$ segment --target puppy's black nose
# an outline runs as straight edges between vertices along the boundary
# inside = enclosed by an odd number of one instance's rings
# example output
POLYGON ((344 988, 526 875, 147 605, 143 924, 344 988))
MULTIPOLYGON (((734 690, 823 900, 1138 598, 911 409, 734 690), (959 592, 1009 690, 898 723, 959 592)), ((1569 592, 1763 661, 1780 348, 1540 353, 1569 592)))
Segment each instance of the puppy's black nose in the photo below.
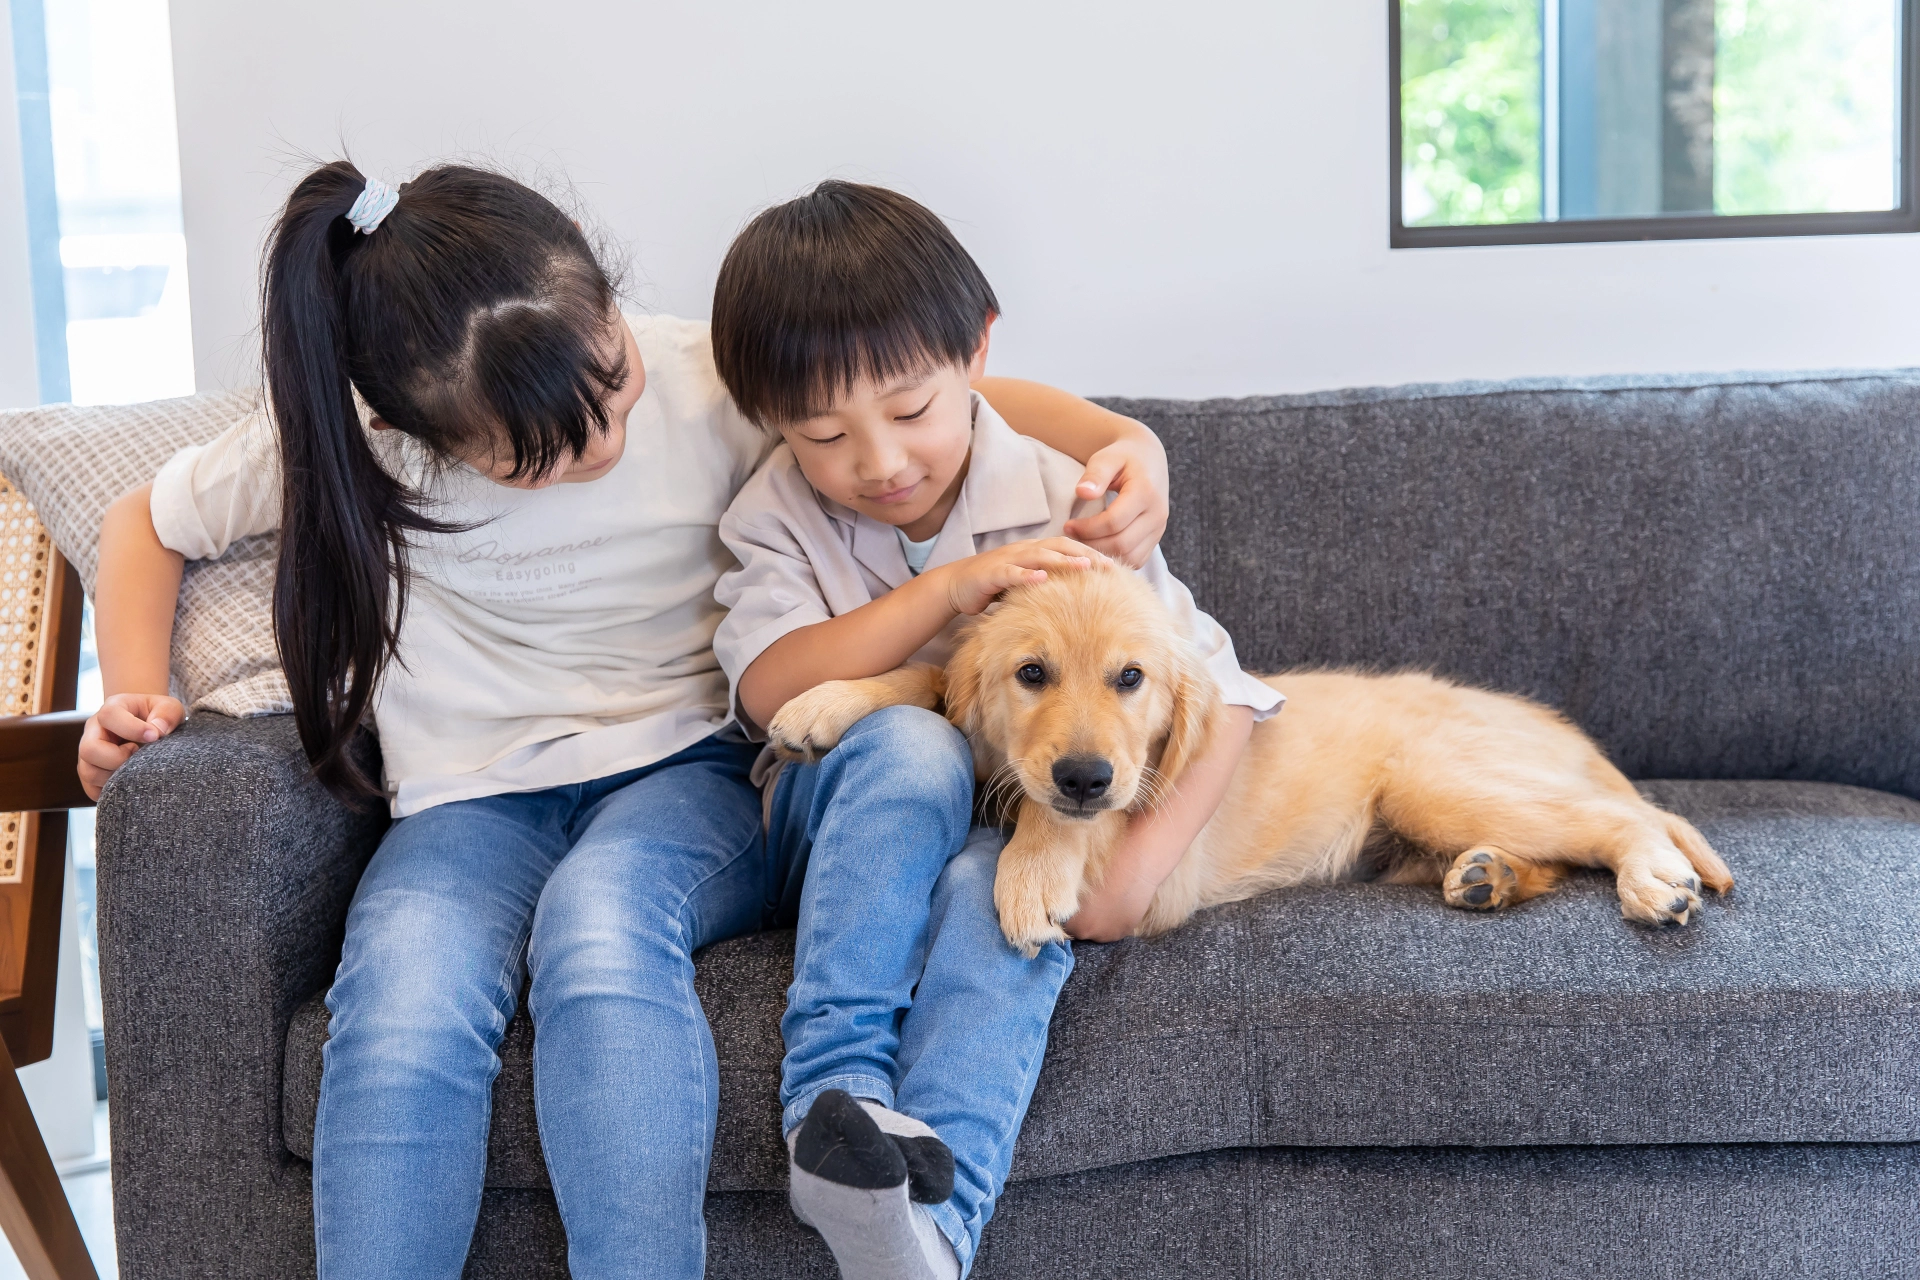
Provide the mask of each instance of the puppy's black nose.
POLYGON ((1095 756, 1070 756, 1057 759, 1052 768, 1052 778, 1060 794, 1082 805, 1104 796, 1112 781, 1113 771, 1109 760, 1095 756))

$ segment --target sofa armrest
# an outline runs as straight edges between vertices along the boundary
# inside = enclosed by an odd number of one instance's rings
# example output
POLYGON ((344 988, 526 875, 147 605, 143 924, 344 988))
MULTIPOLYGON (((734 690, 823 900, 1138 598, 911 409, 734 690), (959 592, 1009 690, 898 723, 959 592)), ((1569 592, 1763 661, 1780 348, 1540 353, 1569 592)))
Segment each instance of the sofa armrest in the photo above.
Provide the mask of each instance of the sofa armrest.
MULTIPOLYGON (((299 1276, 313 1273, 309 1172, 287 1152, 281 1130, 281 1072, 285 1033, 294 1008, 331 980, 352 892, 387 822, 383 811, 354 812, 310 777, 290 716, 237 720, 203 712, 163 741, 142 749, 112 780, 101 799, 97 831, 101 977, 112 1110, 115 1218, 123 1276, 299 1276)), ((377 777, 377 754, 369 737, 362 746, 377 777)))

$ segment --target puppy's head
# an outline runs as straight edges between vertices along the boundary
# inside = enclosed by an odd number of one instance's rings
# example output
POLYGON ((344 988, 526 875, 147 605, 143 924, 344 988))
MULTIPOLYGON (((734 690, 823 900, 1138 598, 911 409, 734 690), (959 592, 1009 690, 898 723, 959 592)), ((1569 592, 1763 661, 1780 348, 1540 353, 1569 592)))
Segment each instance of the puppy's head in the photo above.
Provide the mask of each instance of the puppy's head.
POLYGON ((1090 818, 1103 811, 1152 806, 1184 768, 1206 735, 1218 693, 1193 646, 1143 579, 1122 567, 1052 574, 1046 583, 1009 592, 997 607, 966 630, 946 668, 947 713, 996 766, 987 797, 1011 786, 1065 816, 1090 818))

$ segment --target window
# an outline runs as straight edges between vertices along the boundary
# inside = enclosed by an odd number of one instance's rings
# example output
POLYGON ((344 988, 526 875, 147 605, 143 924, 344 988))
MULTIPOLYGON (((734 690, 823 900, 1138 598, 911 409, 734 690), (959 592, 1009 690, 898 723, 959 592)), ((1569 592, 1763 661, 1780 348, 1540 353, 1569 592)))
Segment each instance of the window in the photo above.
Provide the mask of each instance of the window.
POLYGON ((134 402, 193 393, 194 381, 166 0, 15 0, 11 7, 35 298, 35 322, 42 400, 89 404, 134 402))
MULTIPOLYGON (((84 404, 127 403, 193 393, 194 383, 167 0, 11 0, 10 13, 31 272, 40 400, 84 404)), ((93 809, 72 812, 69 845, 77 873, 85 1007, 94 1042, 96 1089, 104 1096, 104 1072, 99 1065, 101 1016, 94 909, 93 809)), ((79 709, 96 710, 102 694, 89 608, 83 633, 79 709)))
POLYGON ((1915 169, 1916 0, 1390 0, 1390 68, 1393 109, 1391 243, 1397 247, 1735 236, 1920 231, 1915 169))

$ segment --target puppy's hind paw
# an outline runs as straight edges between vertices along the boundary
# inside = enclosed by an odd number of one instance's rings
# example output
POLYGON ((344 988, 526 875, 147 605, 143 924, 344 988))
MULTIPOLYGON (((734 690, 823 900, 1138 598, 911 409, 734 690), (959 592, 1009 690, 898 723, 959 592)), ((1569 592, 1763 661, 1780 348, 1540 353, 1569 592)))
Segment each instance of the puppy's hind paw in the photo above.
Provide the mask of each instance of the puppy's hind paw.
POLYGON ((1518 876, 1508 854, 1494 846, 1480 846, 1463 852, 1455 859, 1443 880, 1443 896, 1448 905, 1467 910, 1488 911, 1502 908, 1514 899, 1518 886, 1518 876))
POLYGON ((1616 885, 1623 917, 1653 926, 1686 925, 1701 908, 1700 880, 1690 867, 1658 868, 1635 866, 1617 872, 1616 885))

